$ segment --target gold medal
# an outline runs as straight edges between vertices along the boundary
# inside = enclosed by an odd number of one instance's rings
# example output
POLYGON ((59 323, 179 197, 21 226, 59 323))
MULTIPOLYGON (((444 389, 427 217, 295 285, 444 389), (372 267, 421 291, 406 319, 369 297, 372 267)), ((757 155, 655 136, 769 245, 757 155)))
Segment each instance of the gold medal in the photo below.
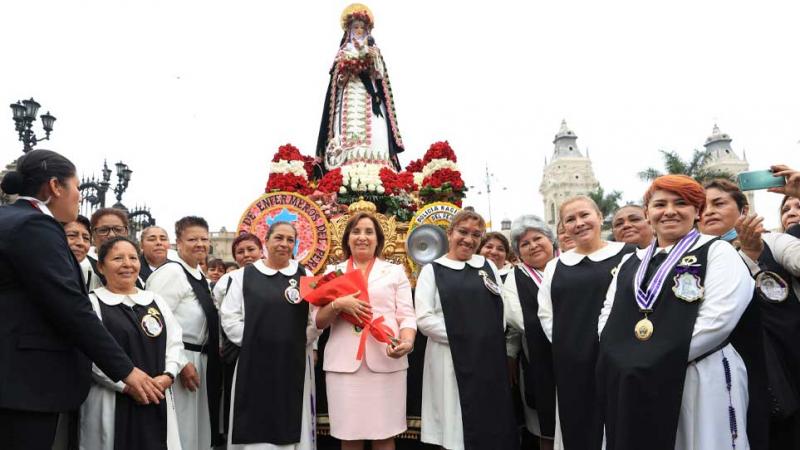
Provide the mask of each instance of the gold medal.
POLYGON ((636 338, 642 341, 646 341, 652 336, 654 329, 653 323, 646 317, 636 323, 634 331, 636 338))

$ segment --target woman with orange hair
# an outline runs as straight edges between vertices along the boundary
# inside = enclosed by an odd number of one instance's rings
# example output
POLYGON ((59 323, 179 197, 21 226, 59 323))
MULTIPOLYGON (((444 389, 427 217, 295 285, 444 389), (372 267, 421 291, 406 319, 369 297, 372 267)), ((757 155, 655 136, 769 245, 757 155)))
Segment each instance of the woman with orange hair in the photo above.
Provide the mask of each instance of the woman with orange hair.
POLYGON ((649 246, 623 258, 608 291, 598 326, 600 345, 597 366, 597 384, 608 449, 684 449, 761 448, 748 438, 748 369, 738 347, 730 343, 732 333, 747 309, 753 294, 753 282, 744 263, 729 243, 698 232, 695 227, 704 209, 706 197, 703 188, 691 178, 681 175, 669 175, 656 178, 644 196, 646 215, 656 234, 656 240, 649 246))

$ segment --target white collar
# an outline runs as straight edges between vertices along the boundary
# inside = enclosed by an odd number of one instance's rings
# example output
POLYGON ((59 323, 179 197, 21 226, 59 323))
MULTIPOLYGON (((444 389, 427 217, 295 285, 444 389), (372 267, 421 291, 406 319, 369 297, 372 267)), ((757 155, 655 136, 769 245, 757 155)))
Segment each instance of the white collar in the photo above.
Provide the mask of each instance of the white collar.
POLYGON ((498 274, 502 276, 507 274, 514 270, 515 266, 507 262, 506 263, 503 267, 498 269, 498 274))
POLYGON ((196 280, 201 280, 203 276, 202 272, 199 267, 192 267, 178 255, 176 255, 176 261, 180 263, 196 280))
POLYGON ((273 276, 279 272, 286 276, 291 276, 295 275, 300 265, 294 260, 290 260, 288 266, 283 268, 279 270, 273 269, 267 266, 262 259, 260 259, 253 263, 254 267, 260 272, 268 276, 273 276))
POLYGON ((18 200, 26 200, 35 204, 36 207, 43 213, 49 216, 54 218, 54 217, 51 211, 47 206, 46 203, 34 197, 24 196, 17 196, 18 200))
POLYGON ((578 264, 586 257, 595 262, 603 261, 616 255, 622 250, 626 243, 618 242, 605 242, 606 245, 590 254, 586 255, 578 253, 576 248, 561 254, 558 259, 567 266, 573 266, 578 264))
POLYGON ((138 305, 145 306, 151 304, 154 300, 154 293, 147 291, 136 289, 136 294, 117 294, 110 291, 106 287, 101 287, 92 291, 100 301, 109 306, 115 306, 121 304, 127 299, 138 305))
POLYGON ((456 270, 462 270, 465 266, 465 264, 469 264, 472 268, 480 268, 484 267, 485 259, 483 256, 475 254, 467 261, 463 261, 455 260, 451 259, 445 255, 433 261, 446 267, 456 270))
MULTIPOLYGON (((700 247, 716 237, 717 236, 713 236, 705 234, 701 234, 698 240, 694 244, 688 251, 692 251, 700 247)), ((656 248, 654 255, 661 253, 669 254, 672 250, 674 248, 674 244, 668 246, 656 248)), ((637 258, 641 260, 643 259, 649 247, 643 249, 637 248, 636 253, 637 258)))

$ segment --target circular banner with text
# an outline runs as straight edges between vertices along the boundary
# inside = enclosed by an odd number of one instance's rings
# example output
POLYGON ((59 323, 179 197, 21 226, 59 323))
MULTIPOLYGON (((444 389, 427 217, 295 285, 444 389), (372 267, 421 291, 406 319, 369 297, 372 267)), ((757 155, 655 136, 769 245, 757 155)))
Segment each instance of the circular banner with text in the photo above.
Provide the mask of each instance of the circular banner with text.
POLYGON ((301 263, 309 270, 316 273, 323 268, 331 247, 330 225, 323 212, 315 202, 304 196, 289 192, 275 192, 264 194, 248 206, 241 217, 237 230, 237 234, 248 232, 258 236, 265 244, 267 232, 272 224, 283 221, 292 223, 297 230, 298 235, 294 250, 294 259, 301 263))

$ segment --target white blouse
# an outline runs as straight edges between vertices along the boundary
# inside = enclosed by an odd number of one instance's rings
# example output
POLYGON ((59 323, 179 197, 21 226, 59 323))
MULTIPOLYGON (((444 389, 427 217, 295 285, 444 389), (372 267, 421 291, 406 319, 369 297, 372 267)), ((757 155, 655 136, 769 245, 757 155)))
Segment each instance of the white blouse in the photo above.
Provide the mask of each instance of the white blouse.
POLYGON ((176 261, 181 264, 166 263, 161 266, 149 276, 146 285, 147 290, 157 293, 163 298, 176 317, 183 330, 183 341, 192 344, 203 345, 207 339, 207 326, 205 314, 182 268, 186 268, 190 275, 199 281, 202 277, 202 273, 199 267, 191 267, 179 257, 176 261))
POLYGON ((551 286, 557 265, 559 261, 568 266, 574 266, 580 263, 583 259, 588 257, 591 261, 598 262, 603 261, 616 255, 621 251, 625 244, 620 242, 606 242, 605 246, 588 255, 578 253, 577 249, 573 249, 560 255, 546 264, 543 280, 538 293, 538 305, 539 303, 538 315, 544 332, 549 340, 552 342, 553 328, 553 310, 551 294, 551 286))

